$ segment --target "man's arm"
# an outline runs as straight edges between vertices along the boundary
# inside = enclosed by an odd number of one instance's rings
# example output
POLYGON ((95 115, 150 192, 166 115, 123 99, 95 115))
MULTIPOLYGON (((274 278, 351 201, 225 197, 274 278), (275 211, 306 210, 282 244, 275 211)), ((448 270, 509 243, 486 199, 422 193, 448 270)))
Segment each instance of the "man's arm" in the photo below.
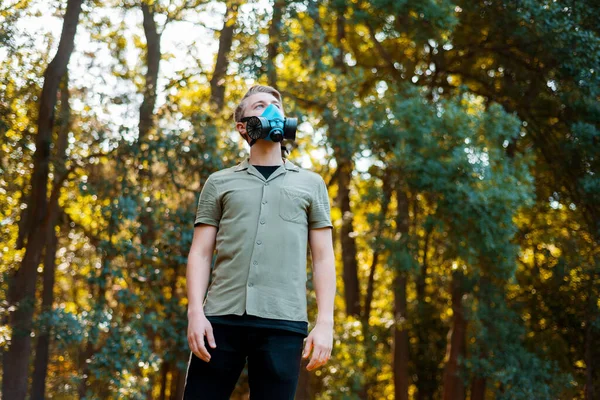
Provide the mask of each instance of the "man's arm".
POLYGON ((216 346, 212 331, 212 327, 205 317, 203 307, 203 302, 209 281, 212 258, 215 246, 217 227, 206 224, 200 224, 194 228, 193 238, 188 257, 186 273, 186 285, 188 301, 188 342, 193 353, 206 361, 210 360, 210 355, 206 349, 204 342, 205 333, 212 348, 216 346))
POLYGON ((309 230, 309 242, 311 251, 313 267, 313 282, 315 290, 318 311, 317 322, 333 324, 334 302, 336 287, 336 278, 335 263, 331 228, 325 227, 326 228, 314 229, 309 230))
POLYGON ((333 344, 334 301, 336 290, 336 275, 332 236, 332 230, 329 226, 324 228, 312 229, 309 230, 309 243, 311 251, 313 266, 313 282, 316 296, 318 311, 317 319, 315 327, 307 339, 303 356, 306 357, 309 355, 311 346, 314 345, 314 351, 310 362, 307 366, 308 370, 318 367, 326 363, 330 356, 333 344))
POLYGON ((203 301, 209 280, 211 264, 215 246, 217 227, 205 224, 195 226, 194 230, 192 242, 188 256, 186 275, 186 283, 188 302, 188 315, 199 312, 203 314, 203 301))

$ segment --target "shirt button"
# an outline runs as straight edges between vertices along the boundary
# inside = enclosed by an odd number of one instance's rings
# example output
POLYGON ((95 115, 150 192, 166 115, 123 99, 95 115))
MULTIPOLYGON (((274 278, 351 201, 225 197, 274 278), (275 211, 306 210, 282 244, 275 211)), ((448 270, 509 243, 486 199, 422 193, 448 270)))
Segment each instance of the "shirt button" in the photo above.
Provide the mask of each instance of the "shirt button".
POLYGON ((254 265, 258 265, 258 261, 257 263, 256 259, 253 263, 254 265))
POLYGON ((258 245, 261 245, 262 243, 261 239, 260 241, 259 239, 257 242, 258 245))
POLYGON ((265 186, 268 186, 270 184, 267 182, 265 182, 265 186))
POLYGON ((266 200, 261 203, 263 204, 267 204, 267 201, 266 200))
POLYGON ((260 224, 265 224, 265 220, 263 219, 261 219, 260 222, 260 224))
POLYGON ((248 286, 251 287, 253 286, 253 283, 248 283, 248 286))

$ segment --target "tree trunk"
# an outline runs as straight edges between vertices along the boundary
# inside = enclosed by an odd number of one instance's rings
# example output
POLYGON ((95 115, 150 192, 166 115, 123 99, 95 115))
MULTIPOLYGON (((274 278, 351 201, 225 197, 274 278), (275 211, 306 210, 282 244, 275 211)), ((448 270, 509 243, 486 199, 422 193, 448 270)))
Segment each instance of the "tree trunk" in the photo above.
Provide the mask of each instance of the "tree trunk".
MULTIPOLYGON (((140 107, 138 127, 139 134, 137 141, 139 153, 139 164, 137 169, 139 176, 139 181, 142 197, 152 189, 146 186, 151 185, 152 179, 150 146, 148 142, 150 136, 155 129, 155 119, 154 112, 157 96, 157 86, 161 55, 160 38, 154 18, 154 10, 146 3, 142 1, 141 6, 143 17, 143 25, 146 41, 146 64, 145 85, 143 91, 143 101, 140 107)), ((142 253, 151 249, 154 226, 150 213, 145 211, 147 207, 151 208, 152 196, 149 196, 151 200, 147 203, 141 199, 142 209, 140 215, 141 228, 143 233, 141 235, 142 253)))
POLYGON ((82 377, 77 388, 79 399, 84 399, 87 391, 87 386, 88 378, 90 374, 90 370, 89 365, 87 361, 96 351, 89 337, 88 341, 82 349, 80 349, 80 353, 78 359, 79 370, 82 377))
MULTIPOLYGON (((414 359, 416 372, 418 378, 416 383, 417 389, 417 400, 433 399, 437 388, 440 385, 437 372, 438 368, 437 361, 432 353, 429 334, 435 323, 434 318, 435 313, 434 308, 426 300, 426 283, 429 272, 429 255, 432 240, 433 226, 429 226, 425 232, 423 240, 424 244, 423 249, 422 264, 416 282, 416 296, 417 304, 416 311, 417 315, 414 330, 417 340, 414 359)), ((414 212, 414 218, 418 218, 416 209, 414 212)))
POLYGON ((182 370, 177 367, 173 373, 171 383, 171 387, 170 400, 180 400, 183 398, 187 369, 182 370))
POLYGON ((585 329, 584 350, 584 354, 586 369, 585 400, 594 400, 595 396, 594 389, 594 359, 593 354, 594 350, 593 343, 593 325, 595 318, 599 318, 595 314, 597 300, 594 294, 594 288, 593 283, 595 280, 595 273, 592 271, 589 282, 588 293, 587 319, 585 329))
POLYGON ((268 54, 267 73, 268 84, 273 87, 276 87, 277 81, 277 69, 275 64, 275 60, 278 54, 278 44, 281 40, 280 34, 283 14, 286 4, 286 0, 274 0, 273 10, 273 14, 270 26, 269 27, 269 43, 267 47, 268 54))
POLYGON ((361 313, 357 258, 357 252, 353 222, 353 215, 350 205, 350 185, 353 166, 349 158, 339 155, 336 159, 338 166, 338 189, 337 202, 341 210, 342 216, 342 223, 340 236, 342 251, 343 270, 344 292, 346 305, 347 315, 352 315, 356 317, 360 317, 361 313))
MULTIPOLYGON (((59 195, 51 196, 48 212, 49 218, 46 235, 48 240, 45 251, 43 275, 42 313, 48 313, 52 311, 54 299, 54 293, 56 250, 58 241, 55 228, 60 210, 58 201, 59 195)), ((68 73, 66 73, 61 88, 60 102, 61 106, 60 119, 60 129, 58 136, 56 154, 57 163, 55 167, 54 182, 54 190, 60 190, 61 174, 64 174, 66 161, 66 151, 68 144, 68 134, 70 126, 70 109, 69 104, 68 73)), ((31 394, 33 400, 45 398, 45 385, 49 356, 50 333, 51 326, 38 337, 35 355, 34 370, 31 394)))
MULTIPOLYGON (((404 265, 398 265, 396 268, 396 275, 394 281, 394 319, 395 317, 394 332, 393 371, 394 375, 395 393, 395 399, 400 400, 408 400, 409 374, 409 343, 407 323, 407 271, 410 266, 404 265)), ((408 246, 409 223, 408 206, 408 196, 400 187, 396 190, 397 206, 396 224, 400 242, 399 251, 409 251, 408 246)))
POLYGON ((473 382, 471 386, 471 400, 484 400, 485 396, 486 384, 486 379, 482 377, 478 377, 473 380, 473 382))
POLYGON ((336 29, 337 53, 334 60, 334 65, 341 70, 339 72, 345 72, 344 54, 343 41, 345 38, 345 27, 346 27, 344 14, 345 10, 345 5, 342 5, 338 11, 337 9, 336 29))
MULTIPOLYGON (((146 3, 142 2, 141 6, 143 14, 143 26, 147 44, 146 55, 146 63, 147 69, 145 77, 145 85, 143 95, 143 102, 140 108, 139 135, 137 142, 139 151, 139 171, 140 196, 139 203, 141 207, 139 220, 140 224, 141 264, 142 268, 152 265, 151 258, 153 254, 154 242, 156 235, 156 230, 152 214, 154 200, 152 194, 152 157, 150 142, 150 136, 156 128, 154 111, 157 95, 157 84, 161 57, 160 38, 154 18, 154 10, 146 3), (143 200, 147 196, 150 201, 143 200)), ((152 400, 153 396, 154 376, 150 376, 148 385, 147 398, 152 400)), ((150 347, 154 350, 154 340, 150 337, 150 347)), ((149 285, 154 284, 150 280, 149 285)))
POLYGON ((154 109, 156 102, 157 94, 157 85, 161 55, 160 38, 154 18, 154 12, 147 3, 142 2, 141 6, 143 14, 143 26, 146 39, 146 66, 145 83, 142 106, 140 107, 139 134, 138 142, 143 143, 146 141, 148 136, 154 128, 155 124, 154 119, 154 109))
POLYGON ((585 335, 585 349, 586 371, 585 399, 586 400, 594 400, 594 382, 593 378, 594 374, 593 371, 592 340, 592 328, 589 322, 586 324, 585 335))
MULTIPOLYGON (((360 293, 358 276, 357 253, 353 223, 353 216, 350 205, 350 187, 353 165, 350 152, 346 151, 339 143, 346 139, 336 137, 340 123, 333 118, 328 122, 328 126, 334 146, 334 154, 338 168, 336 174, 338 186, 338 192, 336 202, 342 213, 342 223, 340 237, 342 252, 344 292, 347 315, 351 315, 360 318, 361 314, 360 293)), ((345 34, 344 29, 345 25, 343 11, 337 11, 337 33, 336 38, 338 47, 342 49, 342 40, 345 34)), ((343 68, 343 58, 335 58, 334 63, 337 68, 343 68)))
POLYGON ((38 120, 38 133, 36 137, 33 172, 31 179, 30 216, 33 220, 26 235, 27 239, 25 254, 21 266, 11 275, 8 293, 8 304, 17 308, 9 317, 9 322, 12 332, 10 347, 3 357, 3 369, 2 390, 4 399, 21 400, 25 398, 27 393, 29 360, 31 351, 31 332, 34 307, 37 271, 46 239, 48 219, 47 212, 47 191, 50 151, 50 146, 54 121, 54 112, 59 84, 62 77, 66 73, 69 60, 74 48, 74 40, 81 10, 82 0, 68 0, 61 36, 57 52, 44 74, 45 78, 40 100, 38 120))
POLYGON ((408 354, 409 348, 408 335, 408 331, 406 327, 407 319, 407 309, 406 292, 407 278, 405 273, 399 273, 394 282, 394 313, 395 317, 394 334, 394 341, 393 364, 395 391, 395 399, 400 400, 408 400, 408 395, 409 377, 408 368, 409 358, 408 354))
POLYGON ((162 400, 166 400, 166 391, 168 380, 168 376, 170 372, 171 367, 171 363, 164 361, 163 362, 161 366, 161 383, 159 399, 162 400))
POLYGON ((448 337, 447 360, 444 372, 444 377, 443 400, 461 400, 465 398, 465 390, 463 382, 459 374, 460 370, 459 362, 459 358, 464 357, 466 345, 466 323, 462 301, 463 292, 462 283, 462 274, 459 272, 455 272, 452 279, 451 288, 453 318, 452 327, 449 332, 448 337))
MULTIPOLYGON (((365 342, 365 355, 366 365, 370 366, 374 365, 376 357, 375 344, 371 338, 371 328, 369 323, 371 308, 375 287, 375 273, 382 250, 384 250, 379 240, 383 233, 385 225, 385 222, 391 200, 391 179, 387 169, 383 178, 382 203, 380 214, 375 229, 374 238, 375 242, 373 250, 373 257, 370 268, 366 294, 363 307, 363 312, 361 318, 363 335, 365 342)), ((376 376, 367 373, 365 379, 365 383, 362 389, 362 398, 368 399, 371 387, 376 386, 376 376)))
POLYGON ((232 46, 234 29, 236 25, 237 17, 238 4, 234 2, 227 2, 227 7, 224 19, 224 23, 219 38, 219 46, 213 75, 210 81, 211 93, 211 104, 215 109, 220 111, 224 105, 225 79, 229 62, 228 56, 232 46))
MULTIPOLYGON (((33 380, 32 379, 31 396, 31 400, 41 400, 45 399, 45 387, 49 357, 49 352, 51 326, 46 326, 42 333, 38 336, 37 341, 35 354, 33 380)), ((48 232, 48 242, 46 245, 44 261, 43 278, 42 313, 49 313, 52 311, 53 299, 53 289, 55 277, 55 258, 58 239, 55 232, 48 232)), ((54 231, 54 222, 47 227, 54 231)))

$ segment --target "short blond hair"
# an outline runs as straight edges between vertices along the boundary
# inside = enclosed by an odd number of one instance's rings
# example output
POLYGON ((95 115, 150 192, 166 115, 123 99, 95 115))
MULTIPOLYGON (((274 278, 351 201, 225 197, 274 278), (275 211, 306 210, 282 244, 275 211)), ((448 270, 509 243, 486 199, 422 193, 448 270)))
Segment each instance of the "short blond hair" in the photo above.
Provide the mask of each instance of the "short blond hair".
POLYGON ((240 122, 244 115, 246 104, 245 100, 250 96, 257 93, 268 93, 272 95, 282 104, 282 98, 280 92, 274 88, 270 86, 264 85, 254 85, 248 90, 240 102, 237 106, 234 112, 234 118, 235 122, 240 122))

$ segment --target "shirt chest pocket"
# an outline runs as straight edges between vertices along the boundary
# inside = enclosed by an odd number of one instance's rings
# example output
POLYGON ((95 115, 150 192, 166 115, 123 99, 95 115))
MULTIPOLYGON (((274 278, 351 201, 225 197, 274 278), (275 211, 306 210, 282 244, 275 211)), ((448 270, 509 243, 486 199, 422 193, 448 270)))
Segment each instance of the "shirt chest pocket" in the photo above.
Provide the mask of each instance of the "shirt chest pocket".
POLYGON ((301 224, 308 224, 307 212, 309 203, 308 194, 293 188, 287 187, 280 188, 279 210, 279 214, 282 219, 286 221, 301 224))

